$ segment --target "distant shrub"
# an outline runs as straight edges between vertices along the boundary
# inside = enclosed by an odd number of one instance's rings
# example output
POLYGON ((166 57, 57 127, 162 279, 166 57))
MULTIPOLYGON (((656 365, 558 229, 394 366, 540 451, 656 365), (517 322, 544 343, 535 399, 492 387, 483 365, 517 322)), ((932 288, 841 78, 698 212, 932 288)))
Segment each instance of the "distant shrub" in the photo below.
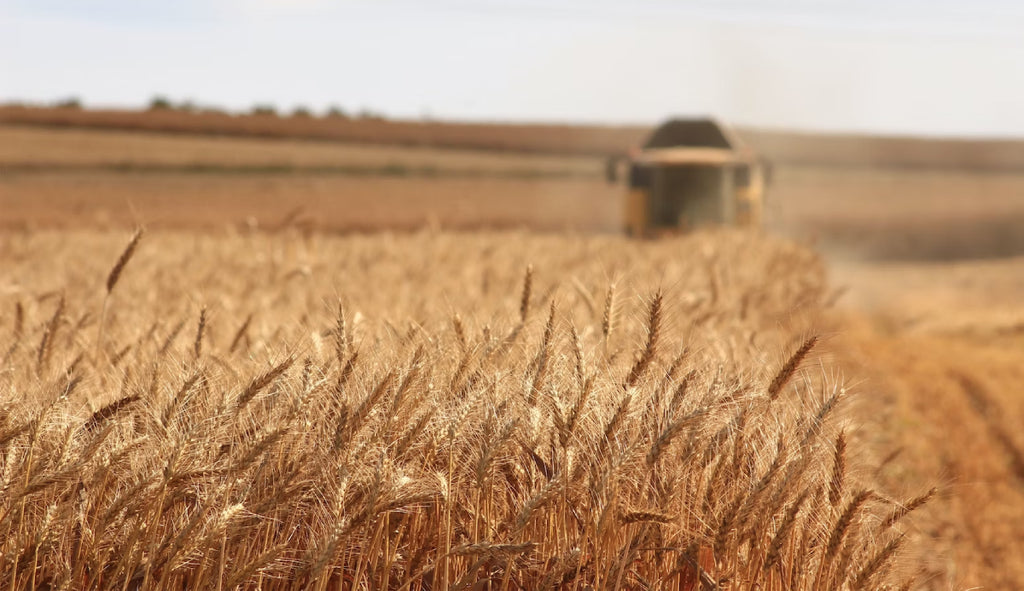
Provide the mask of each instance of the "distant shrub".
POLYGON ((176 107, 179 111, 192 113, 201 109, 196 105, 194 101, 189 100, 185 100, 176 107))
POLYGON ((152 98, 149 104, 149 110, 169 110, 173 108, 171 101, 167 98, 159 95, 152 98))
POLYGON ((292 117, 299 118, 310 118, 312 115, 310 110, 306 107, 302 106, 299 106, 294 109, 292 113, 292 117))
POLYGON ((64 99, 57 101, 55 106, 58 108, 71 109, 81 109, 82 105, 81 100, 77 97, 69 97, 64 99))
POLYGON ((331 106, 327 111, 326 115, 330 118, 348 119, 349 115, 341 108, 337 106, 331 106))
POLYGON ((259 105, 255 105, 250 112, 254 115, 265 116, 277 116, 277 109, 273 105, 261 104, 259 105))
POLYGON ((359 111, 358 118, 365 120, 384 120, 387 118, 382 114, 367 108, 364 108, 359 111))

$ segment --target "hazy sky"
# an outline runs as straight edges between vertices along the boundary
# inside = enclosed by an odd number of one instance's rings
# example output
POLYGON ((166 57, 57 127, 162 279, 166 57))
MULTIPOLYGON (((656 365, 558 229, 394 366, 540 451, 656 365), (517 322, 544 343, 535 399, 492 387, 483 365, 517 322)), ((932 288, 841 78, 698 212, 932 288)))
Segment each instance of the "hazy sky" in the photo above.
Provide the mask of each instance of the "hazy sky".
POLYGON ((1001 0, 859 0, 612 1, 602 0, 375 0, 0 0, 0 100, 48 101, 78 95, 90 106, 141 106, 155 95, 240 110, 265 102, 288 110, 300 104, 318 110, 334 103, 352 112, 367 108, 393 116, 477 119, 653 122, 672 114, 711 114, 735 123, 788 128, 924 134, 1024 136, 1024 3, 1001 0))

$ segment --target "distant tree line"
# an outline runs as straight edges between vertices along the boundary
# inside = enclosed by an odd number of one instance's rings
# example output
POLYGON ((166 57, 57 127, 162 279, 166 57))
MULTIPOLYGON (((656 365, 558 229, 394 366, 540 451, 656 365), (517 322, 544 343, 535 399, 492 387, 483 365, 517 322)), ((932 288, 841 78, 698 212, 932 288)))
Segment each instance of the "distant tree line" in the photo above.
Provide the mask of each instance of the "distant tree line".
MULTIPOLYGON (((386 116, 380 112, 365 108, 351 113, 337 105, 328 106, 319 116, 307 106, 299 105, 293 108, 290 112, 284 113, 275 105, 268 103, 257 103, 245 113, 253 116, 276 117, 309 118, 319 117, 333 119, 386 120, 386 116)), ((164 95, 154 95, 147 104, 147 110, 156 112, 163 111, 171 111, 191 113, 211 113, 228 114, 226 110, 220 108, 198 104, 190 99, 176 102, 164 95)), ((76 110, 84 108, 83 101, 78 96, 67 96, 51 103, 52 107, 60 109, 72 109, 76 110)), ((32 103, 15 100, 3 103, 0 106, 13 107, 30 107, 32 103)))
MULTIPOLYGON (((161 111, 168 110, 190 112, 224 112, 218 109, 206 108, 199 108, 191 101, 184 101, 180 103, 175 103, 165 96, 157 95, 152 98, 148 107, 150 111, 161 111)), ((247 113, 251 115, 269 117, 289 116, 295 118, 311 118, 315 116, 311 109, 302 105, 296 106, 288 115, 283 115, 275 105, 267 103, 256 103, 247 113)), ((324 110, 323 117, 335 119, 348 119, 352 118, 368 120, 383 120, 387 118, 382 114, 365 108, 352 115, 339 106, 333 105, 324 110)))

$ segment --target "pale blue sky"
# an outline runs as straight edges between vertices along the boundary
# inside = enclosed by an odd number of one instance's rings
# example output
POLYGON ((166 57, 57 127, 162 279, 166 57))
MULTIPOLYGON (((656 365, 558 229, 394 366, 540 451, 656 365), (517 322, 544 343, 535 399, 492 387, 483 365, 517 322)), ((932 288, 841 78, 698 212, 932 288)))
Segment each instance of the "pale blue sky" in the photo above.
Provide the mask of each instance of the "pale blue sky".
POLYGON ((141 106, 156 94, 239 110, 268 102, 287 110, 301 104, 319 110, 333 103, 352 111, 367 108, 396 117, 650 123, 672 114, 711 114, 739 124, 784 128, 940 135, 1024 136, 1024 6, 1005 0, 946 1, 728 0, 721 1, 495 0, 340 0, 160 0, 0 0, 0 100, 48 101, 78 95, 90 106, 141 106))

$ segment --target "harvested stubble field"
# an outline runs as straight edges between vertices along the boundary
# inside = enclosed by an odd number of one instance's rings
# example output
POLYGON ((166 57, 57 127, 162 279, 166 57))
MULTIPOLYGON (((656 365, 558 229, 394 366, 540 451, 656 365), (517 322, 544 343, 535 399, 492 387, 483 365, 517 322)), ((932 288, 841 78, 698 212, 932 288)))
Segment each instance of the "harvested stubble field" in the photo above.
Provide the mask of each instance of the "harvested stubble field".
POLYGON ((900 483, 912 488, 938 482, 947 495, 929 515, 935 520, 928 526, 940 546, 956 588, 1018 589, 1024 584, 1024 496, 1024 436, 1019 427, 1024 419, 1024 292, 1024 257, 938 262, 832 263, 829 273, 838 286, 850 288, 844 296, 839 325, 843 332, 832 342, 843 354, 842 366, 870 384, 871 401, 865 400, 864 429, 882 438, 897 457, 877 472, 879 477, 900 491, 900 483))
POLYGON ((792 237, 815 240, 826 254, 845 259, 894 260, 925 260, 974 259, 1024 255, 1024 174, 1017 172, 989 172, 935 168, 928 169, 798 166, 779 167, 769 194, 768 207, 772 209, 774 224, 792 237))
POLYGON ((817 257, 784 241, 736 233, 708 233, 649 243, 607 237, 433 233, 337 237, 285 229, 278 233, 149 233, 126 250, 128 235, 87 231, 9 233, 0 237, 2 362, 0 377, 0 571, 6 588, 136 589, 141 588, 610 589, 778 589, 907 588, 920 572, 915 555, 902 552, 922 537, 907 514, 931 496, 923 489, 896 499, 858 475, 857 460, 872 455, 870 440, 848 430, 847 390, 816 332, 822 307, 832 298, 817 257))

